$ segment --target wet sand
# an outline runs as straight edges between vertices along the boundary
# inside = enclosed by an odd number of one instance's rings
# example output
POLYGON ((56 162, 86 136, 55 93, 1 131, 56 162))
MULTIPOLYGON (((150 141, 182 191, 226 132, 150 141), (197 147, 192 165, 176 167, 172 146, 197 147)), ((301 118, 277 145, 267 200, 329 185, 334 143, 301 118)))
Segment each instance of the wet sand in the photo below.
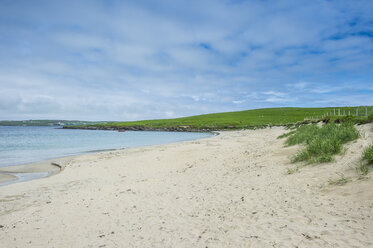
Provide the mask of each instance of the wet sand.
POLYGON ((28 181, 43 178, 54 175, 60 172, 64 169, 66 165, 73 157, 63 157, 65 158, 60 158, 42 161, 40 162, 15 166, 0 167, 0 186, 8 185, 10 184, 28 181))

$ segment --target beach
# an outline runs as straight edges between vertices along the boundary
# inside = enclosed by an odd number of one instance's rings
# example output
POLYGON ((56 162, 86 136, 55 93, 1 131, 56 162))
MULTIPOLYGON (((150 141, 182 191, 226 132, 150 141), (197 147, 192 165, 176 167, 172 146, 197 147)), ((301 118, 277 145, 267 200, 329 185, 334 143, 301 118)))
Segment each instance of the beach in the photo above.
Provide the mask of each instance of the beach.
POLYGON ((373 141, 373 124, 358 126, 363 136, 359 139, 346 145, 347 150, 336 158, 334 162, 303 167, 298 172, 288 175, 286 170, 297 165, 290 163, 290 157, 295 154, 299 147, 284 147, 284 139, 276 138, 287 131, 282 126, 256 130, 226 131, 217 136, 198 140, 162 145, 125 149, 75 156, 65 162, 63 171, 50 177, 0 187, 0 243, 2 247, 373 247, 373 186, 372 173, 361 179, 356 171, 363 149, 373 141), (340 177, 340 173, 351 179, 345 186, 330 185, 329 181, 340 177))

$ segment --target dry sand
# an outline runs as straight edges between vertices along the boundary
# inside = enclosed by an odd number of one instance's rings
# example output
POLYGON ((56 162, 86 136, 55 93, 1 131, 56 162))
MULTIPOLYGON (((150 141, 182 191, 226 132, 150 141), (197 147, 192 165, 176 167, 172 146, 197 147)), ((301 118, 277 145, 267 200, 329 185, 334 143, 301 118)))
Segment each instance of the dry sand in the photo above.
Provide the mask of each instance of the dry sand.
POLYGON ((286 175, 287 169, 297 166, 289 162, 289 156, 295 153, 296 147, 285 148, 281 139, 275 138, 286 131, 282 128, 228 132, 211 138, 174 144, 113 151, 79 156, 72 159, 61 173, 47 178, 0 187, 0 247, 7 247, 373 247, 373 181, 371 177, 359 179, 355 168, 360 159, 362 150, 373 141, 373 125, 359 126, 363 133, 363 138, 348 145, 348 150, 332 163, 301 168, 298 173, 286 175), (352 179, 343 186, 328 185, 328 180, 338 178, 337 171, 352 179))

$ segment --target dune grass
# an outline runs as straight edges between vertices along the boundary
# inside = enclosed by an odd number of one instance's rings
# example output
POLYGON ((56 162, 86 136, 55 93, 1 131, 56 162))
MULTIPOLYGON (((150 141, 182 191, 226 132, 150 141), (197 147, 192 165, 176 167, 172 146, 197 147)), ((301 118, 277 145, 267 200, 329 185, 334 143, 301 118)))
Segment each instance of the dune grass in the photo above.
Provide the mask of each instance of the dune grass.
POLYGON ((298 173, 301 167, 302 166, 297 166, 294 168, 287 168, 286 173, 284 174, 290 175, 296 173, 298 173))
POLYGON ((360 137, 360 134, 351 122, 346 122, 341 124, 329 123, 320 127, 316 125, 305 125, 298 128, 295 132, 288 136, 285 144, 289 146, 298 144, 302 144, 305 146, 291 159, 294 162, 304 161, 310 163, 323 163, 333 161, 333 156, 340 153, 345 143, 355 140, 360 137))
POLYGON ((336 179, 329 179, 329 181, 328 181, 330 185, 336 185, 340 186, 344 185, 350 181, 351 181, 351 178, 345 177, 343 173, 338 173, 340 177, 336 179))
POLYGON ((369 171, 373 169, 373 144, 372 144, 363 151, 362 160, 358 166, 357 169, 363 176, 367 175, 369 172, 369 171))
POLYGON ((367 175, 369 172, 371 168, 371 166, 369 166, 369 164, 362 162, 360 162, 357 167, 356 170, 357 168, 357 170, 363 177, 367 175))
POLYGON ((294 130, 292 131, 291 131, 287 133, 281 134, 283 135, 278 136, 278 139, 280 139, 291 136, 293 134, 297 131, 294 130))
POLYGON ((373 144, 371 145, 364 150, 363 155, 363 160, 364 160, 369 164, 373 166, 373 144))

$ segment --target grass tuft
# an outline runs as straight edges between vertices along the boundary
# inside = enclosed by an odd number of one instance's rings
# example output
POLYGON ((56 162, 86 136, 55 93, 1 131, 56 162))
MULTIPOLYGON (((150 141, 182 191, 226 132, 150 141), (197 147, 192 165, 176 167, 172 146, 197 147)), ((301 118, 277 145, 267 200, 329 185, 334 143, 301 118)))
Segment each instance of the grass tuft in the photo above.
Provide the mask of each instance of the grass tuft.
POLYGON ((369 172, 369 168, 370 169, 368 164, 364 163, 360 163, 357 168, 358 172, 360 172, 362 176, 366 176, 369 172))
POLYGON ((298 166, 292 169, 290 168, 287 168, 286 173, 288 175, 289 175, 299 172, 299 167, 298 166))
POLYGON ((373 144, 371 145, 364 150, 363 155, 363 160, 364 160, 369 164, 373 165, 373 144))
POLYGON ((278 139, 281 139, 289 136, 295 133, 295 130, 294 130, 292 131, 291 131, 287 133, 281 134, 283 135, 278 136, 278 139))
POLYGON ((343 173, 337 173, 341 176, 337 179, 333 179, 335 180, 330 179, 329 182, 330 185, 336 185, 341 186, 345 184, 351 180, 350 178, 346 178, 343 173))
POLYGON ((321 127, 314 125, 308 125, 299 127, 294 133, 289 136, 285 143, 289 146, 297 144, 303 144, 306 146, 294 156, 292 160, 294 162, 305 161, 311 163, 323 163, 333 161, 333 155, 341 153, 344 144, 350 141, 355 140, 360 137, 360 134, 351 122, 347 122, 339 125, 334 123, 328 123, 321 127))
POLYGON ((297 144, 301 144, 309 140, 319 131, 319 127, 317 125, 313 124, 314 125, 307 125, 301 126, 292 133, 288 138, 285 143, 288 146, 296 145, 297 144))
POLYGON ((362 161, 360 163, 357 167, 357 170, 363 175, 361 176, 366 176, 373 167, 373 144, 372 144, 364 150, 362 157, 362 161))

